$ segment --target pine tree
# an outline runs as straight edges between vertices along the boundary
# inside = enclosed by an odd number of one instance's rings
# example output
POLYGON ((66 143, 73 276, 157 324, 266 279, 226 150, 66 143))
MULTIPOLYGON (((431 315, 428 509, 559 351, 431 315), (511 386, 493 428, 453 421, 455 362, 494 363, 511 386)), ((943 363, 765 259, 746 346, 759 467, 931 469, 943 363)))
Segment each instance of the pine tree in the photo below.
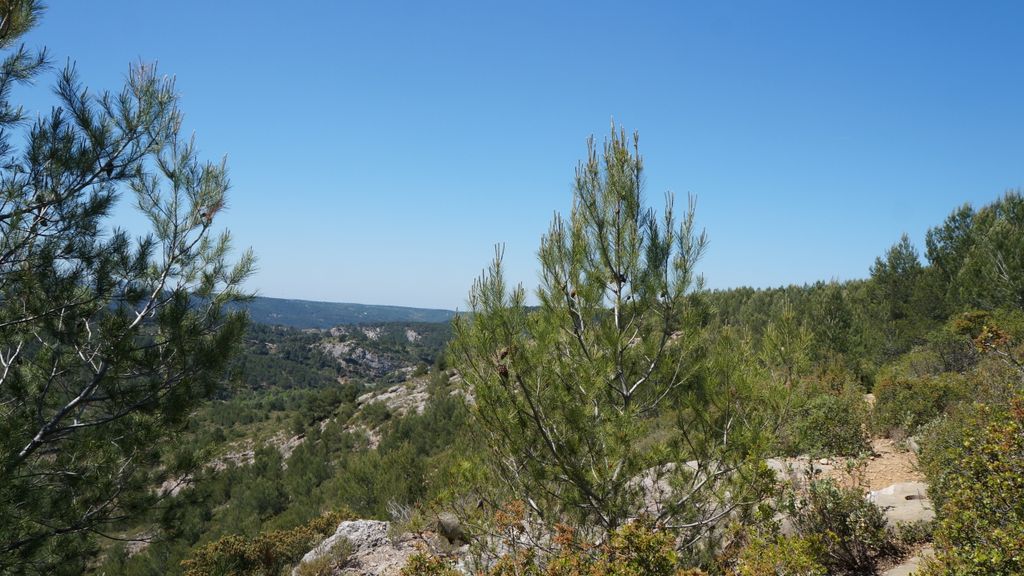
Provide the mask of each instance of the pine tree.
POLYGON ((994 202, 984 207, 975 214, 971 222, 968 240, 963 243, 969 247, 955 282, 960 300, 968 306, 989 310, 1001 308, 1014 309, 1024 308, 1024 196, 1018 191, 1010 191, 994 202))
POLYGON ((0 49, 8 51, 0 66, 0 428, 0 572, 43 572, 56 565, 69 574, 84 569, 92 537, 158 499, 151 472, 162 465, 160 445, 185 421, 193 407, 219 387, 232 351, 238 346, 246 321, 244 313, 229 310, 229 304, 245 298, 240 287, 251 269, 252 256, 247 252, 231 264, 230 236, 213 232, 225 203, 228 181, 224 163, 200 162, 193 142, 181 136, 182 119, 173 83, 150 66, 133 66, 122 92, 94 94, 83 88, 72 66, 60 73, 55 92, 60 104, 30 125, 21 144, 22 126, 30 119, 10 100, 13 85, 33 80, 48 67, 48 54, 14 46, 42 13, 36 0, 11 0, 0 4, 0 49), (111 212, 121 193, 130 193, 152 226, 152 232, 136 240, 111 225, 111 212))
POLYGON ((884 258, 878 256, 870 271, 871 276, 870 291, 872 305, 878 310, 871 329, 883 337, 879 360, 887 361, 910 349, 916 339, 926 332, 923 322, 929 316, 922 312, 922 301, 918 297, 920 288, 919 284, 924 272, 918 253, 907 235, 903 234, 898 242, 888 249, 884 258))
POLYGON ((457 319, 448 357, 475 392, 475 416, 490 450, 490 468, 506 490, 505 497, 522 502, 533 519, 549 526, 564 522, 599 538, 634 518, 645 516, 679 532, 683 545, 696 543, 746 499, 739 472, 756 435, 744 423, 742 360, 733 348, 727 354, 710 354, 702 325, 707 314, 700 298, 701 281, 694 268, 706 245, 705 234, 695 232, 693 204, 677 225, 670 195, 662 216, 643 206, 643 163, 634 138, 614 128, 601 154, 590 139, 587 160, 577 168, 572 213, 568 220, 556 215, 540 246, 541 283, 537 291, 539 307, 528 307, 523 286, 510 289, 504 280, 499 248, 494 263, 471 289, 469 314, 457 319))

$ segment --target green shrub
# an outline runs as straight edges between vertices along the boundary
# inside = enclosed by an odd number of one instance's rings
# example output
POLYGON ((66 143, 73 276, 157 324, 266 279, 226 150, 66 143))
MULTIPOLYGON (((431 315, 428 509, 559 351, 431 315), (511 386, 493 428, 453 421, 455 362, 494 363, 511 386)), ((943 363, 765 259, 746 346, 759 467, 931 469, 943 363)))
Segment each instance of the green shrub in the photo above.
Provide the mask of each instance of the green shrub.
POLYGON ((865 430, 867 408, 861 393, 852 387, 847 387, 841 394, 823 393, 811 397, 799 412, 797 418, 784 433, 784 450, 791 454, 807 453, 813 456, 830 456, 834 455, 855 456, 870 450, 865 430))
POLYGON ((926 345, 928 349, 934 352, 941 363, 941 371, 963 373, 974 367, 982 356, 969 338, 955 331, 949 326, 928 336, 926 345))
POLYGON ((935 532, 937 559, 926 573, 963 575, 1024 574, 1024 400, 1018 400, 1007 410, 989 407, 979 407, 956 418, 950 418, 929 432, 922 460, 932 485, 930 491, 937 507, 938 525, 935 532))
POLYGON ((756 537, 741 551, 736 568, 736 576, 762 576, 766 575, 787 576, 826 576, 827 570, 818 560, 823 554, 821 539, 815 536, 800 537, 775 536, 771 538, 756 537))
POLYGON ((875 387, 880 381, 898 379, 914 379, 937 375, 944 372, 945 365, 939 353, 925 346, 918 346, 881 367, 876 374, 875 387))
POLYGON ((880 560, 897 552, 892 542, 884 515, 878 507, 864 498, 864 494, 859 490, 839 487, 833 480, 812 481, 807 490, 792 501, 790 513, 798 533, 805 537, 819 537, 821 546, 818 560, 833 574, 874 574, 880 560))
POLYGON ((426 553, 417 553, 411 557, 402 569, 400 573, 401 576, 461 576, 461 573, 455 569, 452 562, 448 560, 432 556, 426 553))
POLYGON ((278 576, 285 567, 298 561, 302 556, 335 530, 338 524, 348 516, 341 513, 328 513, 292 530, 282 530, 261 533, 254 538, 232 535, 197 549, 189 559, 182 562, 185 576, 227 576, 231 575, 278 576))
POLYGON ((891 538, 894 546, 901 551, 909 551, 913 549, 917 546, 932 541, 934 532, 935 524, 934 520, 919 520, 914 522, 901 523, 891 527, 891 538))
POLYGON ((391 419, 392 415, 391 411, 385 403, 380 401, 371 402, 363 406, 359 416, 361 420, 371 427, 376 427, 386 422, 391 419))
POLYGON ((916 378, 888 377, 880 379, 875 387, 876 402, 871 421, 872 427, 876 432, 895 437, 916 434, 919 428, 944 413, 953 406, 971 397, 972 382, 965 376, 955 373, 944 373, 936 376, 925 376, 916 378))
MULTIPOLYGON (((700 569, 681 569, 675 547, 675 538, 671 532, 656 530, 640 521, 623 526, 615 531, 601 544, 593 544, 577 538, 571 530, 564 528, 554 537, 554 550, 541 551, 530 548, 522 548, 503 557, 489 570, 481 572, 481 576, 707 576, 700 569)), ((401 572, 401 576, 454 576, 459 574, 448 560, 423 554, 417 554, 411 558, 401 572)))

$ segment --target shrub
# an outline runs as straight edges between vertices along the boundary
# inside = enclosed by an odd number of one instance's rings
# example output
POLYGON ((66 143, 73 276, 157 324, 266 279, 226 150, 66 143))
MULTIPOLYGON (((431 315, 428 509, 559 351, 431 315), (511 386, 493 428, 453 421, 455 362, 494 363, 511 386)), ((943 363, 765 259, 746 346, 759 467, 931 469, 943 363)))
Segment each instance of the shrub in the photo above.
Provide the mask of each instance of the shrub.
POLYGON ((926 573, 935 575, 948 573, 968 576, 990 574, 1024 574, 1024 400, 1016 400, 1008 410, 982 406, 955 419, 951 418, 930 432, 929 439, 943 440, 926 443, 923 461, 931 483, 939 521, 935 533, 937 559, 926 573))
POLYGON ((955 332, 950 326, 927 336, 927 347, 935 353, 940 361, 942 372, 951 372, 964 373, 974 367, 980 359, 981 355, 970 339, 963 334, 955 332))
POLYGON ((277 576, 285 566, 296 562, 325 537, 334 531, 339 523, 348 516, 342 513, 328 513, 294 529, 264 532, 251 539, 237 535, 228 536, 197 549, 191 558, 182 562, 185 576, 237 575, 268 576, 277 576))
MULTIPOLYGON (((633 523, 616 530, 601 548, 597 560, 592 567, 590 573, 596 575, 627 575, 640 574, 654 576, 670 576, 676 574, 677 558, 674 548, 675 541, 671 533, 655 531, 639 523, 633 523)), ((563 572, 559 573, 570 576, 571 572, 563 572)), ((571 552, 568 557, 577 555, 571 552)))
POLYGON ((385 403, 380 401, 371 402, 363 406, 359 416, 361 420, 371 427, 377 427, 391 419, 392 415, 391 411, 385 403))
POLYGON ((756 537, 741 551, 736 568, 736 576, 761 576, 766 575, 789 576, 824 576, 828 573, 818 559, 823 553, 821 539, 815 536, 801 537, 776 536, 771 538, 756 537))
MULTIPOLYGON (((595 545, 577 538, 571 529, 560 525, 558 534, 553 538, 555 549, 548 554, 532 548, 523 548, 506 555, 482 575, 497 576, 707 576, 700 569, 681 569, 675 549, 675 536, 670 532, 658 530, 642 522, 634 522, 615 530, 603 543, 595 545)), ((448 560, 420 553, 412 557, 401 572, 402 576, 454 576, 459 574, 448 560)))
POLYGON ((422 552, 413 555, 402 569, 400 573, 401 576, 461 576, 461 573, 455 569, 452 563, 448 560, 440 558, 422 552))
POLYGON ((790 438, 783 442, 790 444, 784 447, 785 451, 791 454, 806 453, 816 456, 821 455, 830 455, 855 456, 870 450, 865 431, 866 415, 866 405, 860 392, 852 387, 847 387, 841 394, 823 393, 812 397, 803 408, 788 432, 783 432, 790 438))
POLYGON ((891 435, 902 434, 906 436, 915 434, 920 427, 944 413, 954 405, 970 397, 972 387, 968 378, 956 373, 944 373, 939 375, 914 378, 894 377, 880 379, 875 388, 876 402, 871 421, 872 427, 876 432, 891 435))
POLYGON ((891 527, 891 536, 893 544, 896 548, 902 551, 907 551, 911 550, 917 546, 932 541, 934 532, 935 524, 934 520, 920 520, 913 522, 901 523, 891 527))
POLYGON ((832 574, 874 574, 880 559, 898 552, 891 541, 885 517, 879 508, 864 498, 864 494, 859 490, 839 487, 833 480, 820 480, 811 482, 805 492, 796 497, 791 504, 791 512, 796 529, 801 536, 807 537, 820 536, 820 551, 819 560, 832 574))

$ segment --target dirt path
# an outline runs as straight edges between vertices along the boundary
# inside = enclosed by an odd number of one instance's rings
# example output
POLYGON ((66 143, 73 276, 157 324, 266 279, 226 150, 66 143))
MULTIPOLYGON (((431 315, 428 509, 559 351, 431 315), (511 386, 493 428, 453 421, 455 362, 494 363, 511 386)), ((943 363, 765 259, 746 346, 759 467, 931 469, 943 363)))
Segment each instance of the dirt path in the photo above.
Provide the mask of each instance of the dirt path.
POLYGON ((836 459, 833 463, 834 469, 825 473, 826 477, 831 477, 846 485, 857 484, 869 490, 878 490, 900 482, 924 482, 924 477, 918 469, 916 454, 905 448, 900 447, 890 439, 880 438, 871 440, 873 455, 862 461, 850 461, 846 459, 836 459), (848 470, 847 462, 853 463, 852 474, 848 470))

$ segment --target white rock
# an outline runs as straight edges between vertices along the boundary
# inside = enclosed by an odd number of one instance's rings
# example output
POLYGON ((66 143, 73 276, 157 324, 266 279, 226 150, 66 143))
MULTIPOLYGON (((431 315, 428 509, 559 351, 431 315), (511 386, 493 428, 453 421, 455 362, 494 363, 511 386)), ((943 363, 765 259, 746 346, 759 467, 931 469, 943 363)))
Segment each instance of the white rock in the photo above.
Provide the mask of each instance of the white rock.
POLYGON ((927 495, 927 484, 922 482, 901 482, 876 491, 869 492, 867 498, 883 510, 889 523, 910 523, 918 521, 928 521, 934 519, 935 513, 931 502, 927 495))
POLYGON ((884 572, 881 576, 911 576, 917 573, 925 559, 934 556, 934 550, 931 546, 927 546, 915 555, 909 558, 899 565, 892 568, 884 572))

